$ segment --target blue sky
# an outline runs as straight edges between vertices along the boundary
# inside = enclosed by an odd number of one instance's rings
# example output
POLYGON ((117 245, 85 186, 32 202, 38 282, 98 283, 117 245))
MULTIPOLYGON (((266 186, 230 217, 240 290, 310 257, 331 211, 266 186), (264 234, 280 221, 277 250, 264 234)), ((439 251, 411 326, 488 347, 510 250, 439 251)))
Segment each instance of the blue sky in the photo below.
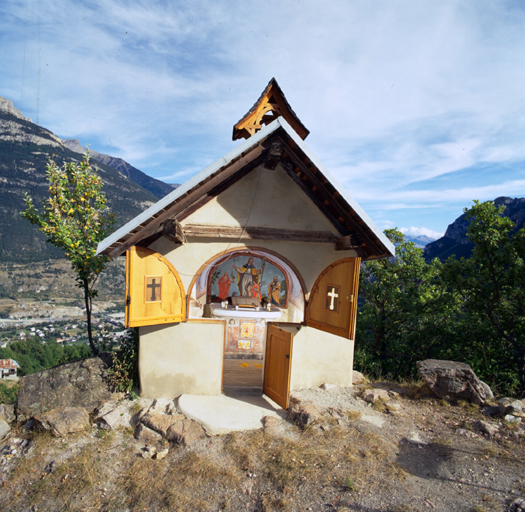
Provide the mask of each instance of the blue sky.
POLYGON ((475 199, 486 200, 500 196, 525 197, 525 3, 518 1, 352 0, 251 0, 142 1, 138 0, 2 0, 0 7, 0 95, 10 99, 24 114, 63 138, 76 138, 98 152, 119 156, 150 175, 169 182, 182 183, 238 144, 231 141, 232 127, 252 105, 271 78, 275 76, 296 113, 311 132, 307 144, 381 228, 396 226, 411 234, 440 233, 475 199))

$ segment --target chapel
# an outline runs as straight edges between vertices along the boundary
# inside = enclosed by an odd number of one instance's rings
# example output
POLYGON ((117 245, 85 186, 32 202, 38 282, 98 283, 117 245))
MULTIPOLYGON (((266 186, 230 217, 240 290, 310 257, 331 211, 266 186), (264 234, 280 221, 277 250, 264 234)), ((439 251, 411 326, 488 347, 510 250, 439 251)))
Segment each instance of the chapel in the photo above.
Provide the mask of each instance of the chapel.
POLYGON ((290 391, 328 383, 351 387, 360 262, 394 256, 395 248, 354 199, 342 188, 304 142, 309 133, 288 102, 276 79, 272 79, 254 105, 233 127, 233 140, 241 143, 100 243, 97 252, 126 259, 126 326, 139 328, 139 368, 142 397, 173 397, 184 393, 211 395, 242 389, 267 395, 284 408, 288 408, 290 391))

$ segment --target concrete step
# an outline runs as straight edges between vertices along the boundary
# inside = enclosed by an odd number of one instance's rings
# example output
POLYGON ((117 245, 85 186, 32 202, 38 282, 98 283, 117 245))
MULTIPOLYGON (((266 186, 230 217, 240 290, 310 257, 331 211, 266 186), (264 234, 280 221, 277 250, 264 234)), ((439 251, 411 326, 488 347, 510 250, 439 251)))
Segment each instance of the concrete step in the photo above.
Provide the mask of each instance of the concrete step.
POLYGON ((232 397, 239 396, 263 396, 263 388, 260 386, 224 386, 223 391, 224 395, 232 397))

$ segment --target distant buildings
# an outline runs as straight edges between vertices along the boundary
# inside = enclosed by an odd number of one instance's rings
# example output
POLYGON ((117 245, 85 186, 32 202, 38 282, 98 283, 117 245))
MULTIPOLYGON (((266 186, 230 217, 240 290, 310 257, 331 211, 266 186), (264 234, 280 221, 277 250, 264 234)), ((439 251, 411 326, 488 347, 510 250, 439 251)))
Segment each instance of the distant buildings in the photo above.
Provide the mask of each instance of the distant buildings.
POLYGON ((17 370, 21 368, 18 363, 11 359, 2 359, 0 362, 0 375, 1 379, 6 380, 10 380, 17 379, 17 370))

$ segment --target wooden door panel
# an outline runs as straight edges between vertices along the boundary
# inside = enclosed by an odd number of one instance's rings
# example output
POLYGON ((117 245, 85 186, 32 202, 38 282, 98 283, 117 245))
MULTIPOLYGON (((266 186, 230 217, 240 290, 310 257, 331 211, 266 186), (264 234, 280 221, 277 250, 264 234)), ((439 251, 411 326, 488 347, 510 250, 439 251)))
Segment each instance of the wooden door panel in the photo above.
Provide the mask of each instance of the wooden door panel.
POLYGON ((283 330, 270 323, 267 326, 267 335, 264 374, 263 390, 265 394, 283 408, 287 409, 289 405, 289 392, 291 368, 291 363, 293 339, 293 334, 283 330))
POLYGON ((132 247, 127 251, 126 258, 126 327, 132 327, 185 321, 186 305, 186 300, 182 283, 176 270, 163 256, 148 249, 140 247, 132 247))
POLYGON ((312 289, 308 303, 306 325, 350 339, 353 339, 355 332, 360 264, 360 258, 346 258, 334 263, 325 269, 317 279, 312 289))

